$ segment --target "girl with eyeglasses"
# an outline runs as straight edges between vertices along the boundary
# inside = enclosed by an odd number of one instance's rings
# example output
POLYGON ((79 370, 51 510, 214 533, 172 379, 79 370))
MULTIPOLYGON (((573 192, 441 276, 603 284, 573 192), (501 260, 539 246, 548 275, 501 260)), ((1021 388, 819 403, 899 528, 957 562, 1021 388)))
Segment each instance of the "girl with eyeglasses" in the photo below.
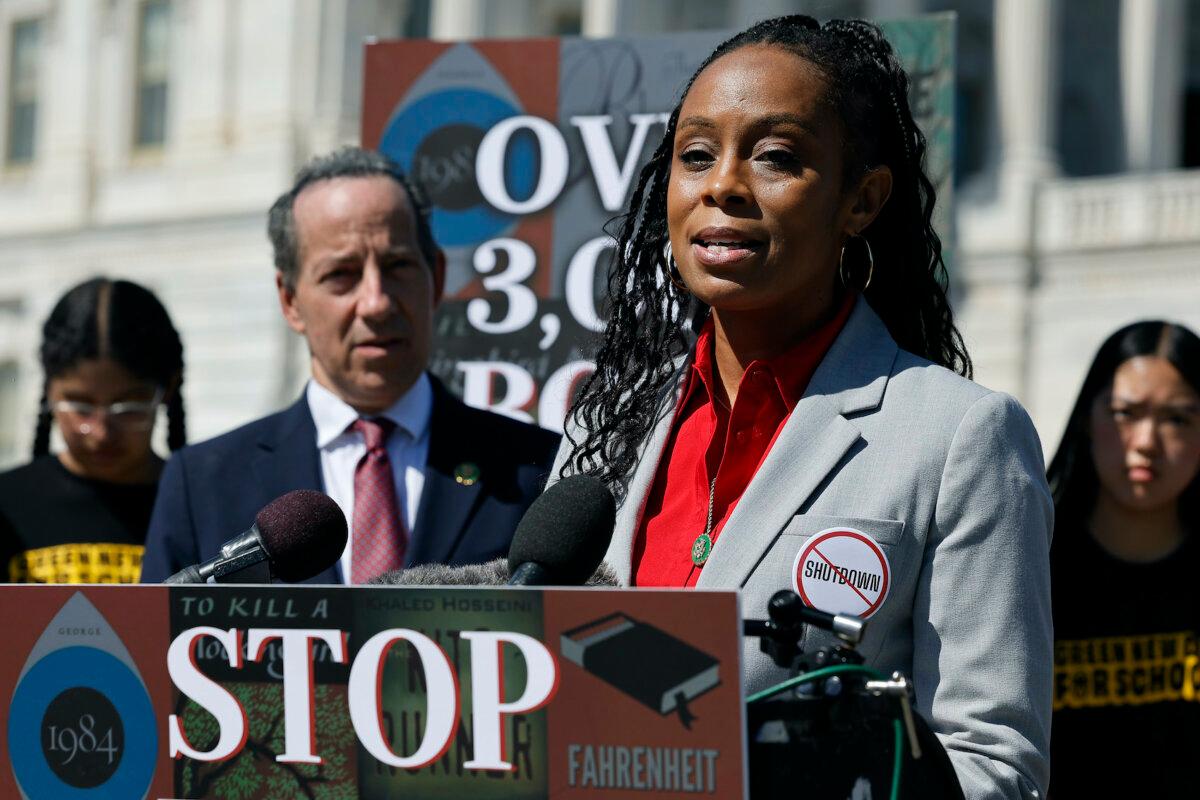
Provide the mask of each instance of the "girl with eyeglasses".
POLYGON ((46 378, 31 462, 0 475, 0 579, 11 582, 83 583, 137 582, 144 541, 163 461, 152 449, 151 440, 160 405, 167 405, 168 447, 173 451, 186 443, 183 401, 179 390, 184 376, 182 342, 163 305, 148 289, 128 281, 93 278, 71 289, 57 303, 44 325, 40 358, 46 378), (50 433, 57 426, 66 449, 50 454, 50 433))
POLYGON ((1188 328, 1165 321, 1140 321, 1116 331, 1101 346, 1086 377, 1048 474, 1057 512, 1051 558, 1055 638, 1055 663, 1051 799, 1102 797, 1196 797, 1200 789, 1194 757, 1200 745, 1200 633, 1200 540, 1200 339, 1188 328))

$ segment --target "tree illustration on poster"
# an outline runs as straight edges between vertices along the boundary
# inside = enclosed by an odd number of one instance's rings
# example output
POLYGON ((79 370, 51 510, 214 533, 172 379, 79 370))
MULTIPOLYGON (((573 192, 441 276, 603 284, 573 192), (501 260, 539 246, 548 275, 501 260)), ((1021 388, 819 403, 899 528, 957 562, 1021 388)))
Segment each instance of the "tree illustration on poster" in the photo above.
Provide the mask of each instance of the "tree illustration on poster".
MULTIPOLYGON (((355 795, 357 777, 355 769, 357 745, 350 721, 342 711, 346 707, 345 686, 317 685, 314 691, 314 729, 320 732, 323 763, 318 765, 278 763, 276 757, 285 752, 283 690, 279 683, 242 682, 225 684, 245 710, 250 727, 244 748, 235 758, 215 763, 186 760, 177 761, 176 785, 184 798, 218 797, 233 800, 248 798, 332 800, 355 795)), ((185 728, 198 749, 207 750, 215 745, 219 732, 214 718, 195 704, 183 698, 180 711, 185 728)))
MULTIPOLYGON (((729 32, 709 32, 596 39, 578 38, 445 42, 410 40, 370 43, 366 49, 362 143, 393 156, 426 190, 431 202, 434 234, 448 256, 446 297, 438 313, 431 370, 469 403, 559 430, 572 395, 588 372, 606 311, 600 302, 613 249, 605 224, 623 210, 639 170, 661 138, 668 112, 696 66, 729 32)), ((882 24, 913 79, 910 101, 929 142, 928 167, 938 189, 937 227, 949 254, 953 240, 950 210, 954 109, 954 15, 944 14, 882 24)))

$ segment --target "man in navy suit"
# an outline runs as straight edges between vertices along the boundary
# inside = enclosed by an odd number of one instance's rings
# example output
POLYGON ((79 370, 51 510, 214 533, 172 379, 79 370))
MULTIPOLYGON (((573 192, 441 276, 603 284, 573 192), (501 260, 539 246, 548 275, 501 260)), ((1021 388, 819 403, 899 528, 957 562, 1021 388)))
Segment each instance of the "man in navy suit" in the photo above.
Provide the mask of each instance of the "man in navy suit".
POLYGON ((289 408, 211 440, 176 452, 164 469, 146 543, 141 580, 157 583, 181 568, 214 557, 222 543, 250 526, 261 507, 292 489, 320 488, 337 501, 351 525, 350 541, 340 562, 313 578, 314 583, 363 582, 381 570, 424 563, 466 564, 486 561, 506 553, 516 524, 545 483, 560 438, 547 430, 465 406, 427 372, 435 310, 443 290, 445 261, 432 236, 425 206, 397 165, 382 155, 357 148, 345 148, 309 163, 271 209, 269 223, 281 309, 289 326, 308 341, 312 376, 302 397, 289 408))

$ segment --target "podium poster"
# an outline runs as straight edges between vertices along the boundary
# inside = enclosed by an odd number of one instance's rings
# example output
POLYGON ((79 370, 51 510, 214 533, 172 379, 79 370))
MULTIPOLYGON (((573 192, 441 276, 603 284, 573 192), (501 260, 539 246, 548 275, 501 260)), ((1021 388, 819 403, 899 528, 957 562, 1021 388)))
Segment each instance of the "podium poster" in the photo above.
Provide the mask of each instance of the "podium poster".
MULTIPOLYGON (((361 144, 392 156, 424 189, 431 206, 432 232, 447 254, 446 293, 436 319, 430 369, 467 402, 560 431, 571 397, 594 366, 590 363, 607 315, 601 303, 614 244, 604 226, 625 209, 641 169, 662 137, 669 114, 692 73, 730 30, 600 39, 575 37, 447 42, 415 39, 373 42, 366 46, 361 144)), ((939 14, 881 24, 911 78, 909 104, 929 143, 926 166, 939 197, 934 219, 947 253, 952 252, 951 206, 954 123, 954 14, 939 14)))
POLYGON ((746 796, 744 702, 740 686, 741 626, 736 593, 568 589, 322 587, 0 586, 0 607, 6 608, 6 646, 0 657, 0 753, 0 798, 398 798, 617 799, 746 796))

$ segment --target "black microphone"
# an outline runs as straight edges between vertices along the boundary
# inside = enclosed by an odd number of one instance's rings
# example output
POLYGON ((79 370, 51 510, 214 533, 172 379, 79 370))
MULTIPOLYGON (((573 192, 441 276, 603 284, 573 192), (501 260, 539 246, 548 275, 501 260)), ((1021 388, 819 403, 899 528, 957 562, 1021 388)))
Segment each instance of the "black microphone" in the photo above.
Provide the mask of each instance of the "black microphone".
POLYGON ((588 475, 571 475, 554 484, 533 502, 517 526, 508 556, 508 563, 511 573, 507 584, 525 586, 575 586, 584 584, 600 564, 612 538, 616 511, 614 496, 600 480, 588 475))
POLYGON ((834 614, 810 607, 792 590, 778 590, 768 601, 769 621, 747 619, 743 621, 743 633, 747 636, 764 636, 798 640, 804 625, 808 625, 831 632, 841 640, 852 646, 860 643, 865 633, 866 621, 859 617, 847 614, 834 614))
POLYGON ((294 490, 276 499, 261 509, 250 529, 224 543, 217 556, 203 563, 187 567, 166 579, 165 584, 189 584, 206 583, 210 577, 221 583, 266 583, 275 578, 291 583, 301 582, 318 574, 338 561, 345 549, 348 535, 344 514, 333 500, 321 492, 312 490, 294 490))

